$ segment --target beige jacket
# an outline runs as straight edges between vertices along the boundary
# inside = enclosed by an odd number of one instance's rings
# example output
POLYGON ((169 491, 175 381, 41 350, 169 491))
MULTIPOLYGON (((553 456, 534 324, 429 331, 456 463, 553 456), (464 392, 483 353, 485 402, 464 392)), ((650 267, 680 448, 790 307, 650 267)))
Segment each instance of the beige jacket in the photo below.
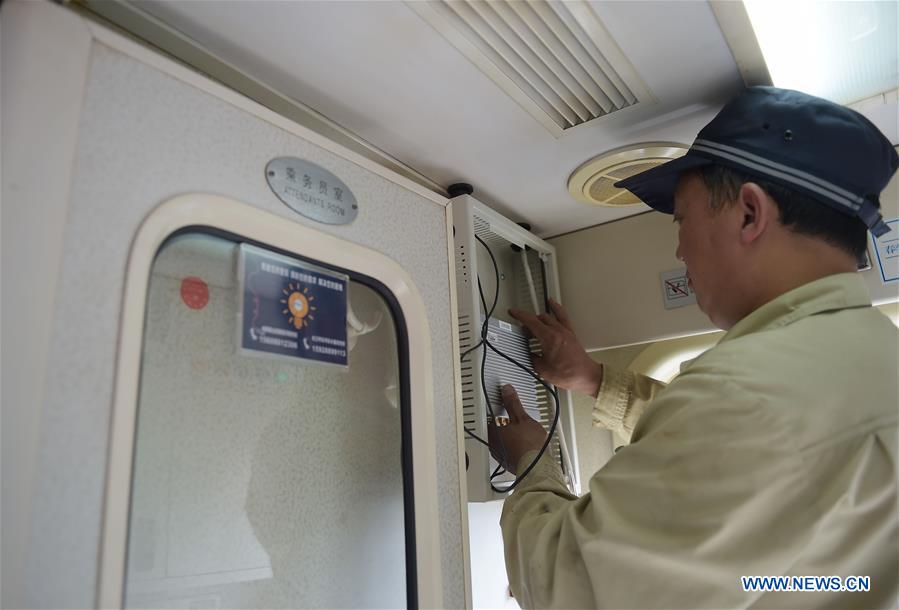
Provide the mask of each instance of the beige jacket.
MULTIPOLYGON (((808 607, 822 608, 889 607, 896 602, 899 585, 899 507, 897 501, 897 422, 899 418, 899 338, 896 327, 872 306, 862 278, 859 274, 839 274, 815 281, 776 298, 737 323, 716 346, 683 367, 680 375, 667 387, 646 377, 607 369, 595 408, 595 421, 633 438, 589 481, 589 493, 579 498, 568 494, 557 466, 545 457, 505 502, 502 518, 507 570, 514 595, 523 607, 681 608, 808 607), (781 575, 870 576, 870 592, 778 592, 744 591, 740 577, 781 575)), ((533 452, 522 457, 520 469, 534 458, 533 452)))

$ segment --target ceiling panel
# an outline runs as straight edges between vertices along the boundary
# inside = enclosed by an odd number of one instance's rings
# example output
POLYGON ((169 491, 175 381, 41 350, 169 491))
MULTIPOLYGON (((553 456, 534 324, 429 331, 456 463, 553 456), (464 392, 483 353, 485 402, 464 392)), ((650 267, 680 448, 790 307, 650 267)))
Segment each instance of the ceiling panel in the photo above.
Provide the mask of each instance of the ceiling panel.
POLYGON ((197 41, 209 51, 275 89, 311 107, 440 184, 471 182, 478 199, 514 219, 530 222, 539 235, 551 236, 646 211, 643 205, 619 209, 594 207, 574 201, 565 185, 572 172, 593 156, 630 144, 651 141, 689 143, 725 100, 742 88, 741 76, 707 2, 590 2, 590 6, 650 92, 652 100, 573 127, 557 138, 415 11, 403 2, 312 2, 225 1, 189 2, 145 0, 136 5, 197 41))

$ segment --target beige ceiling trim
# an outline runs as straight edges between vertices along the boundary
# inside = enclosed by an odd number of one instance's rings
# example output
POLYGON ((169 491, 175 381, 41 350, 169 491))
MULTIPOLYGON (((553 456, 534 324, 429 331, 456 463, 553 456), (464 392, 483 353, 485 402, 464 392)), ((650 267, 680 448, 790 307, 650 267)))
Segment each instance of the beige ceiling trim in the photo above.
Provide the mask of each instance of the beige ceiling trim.
POLYGON ((744 4, 741 0, 710 0, 710 5, 712 9, 746 86, 772 85, 773 83, 754 31, 744 4))
POLYGON ((524 0, 408 0, 406 4, 556 137, 560 137, 569 129, 641 103, 655 101, 642 79, 587 2, 580 0, 558 1, 524 0))

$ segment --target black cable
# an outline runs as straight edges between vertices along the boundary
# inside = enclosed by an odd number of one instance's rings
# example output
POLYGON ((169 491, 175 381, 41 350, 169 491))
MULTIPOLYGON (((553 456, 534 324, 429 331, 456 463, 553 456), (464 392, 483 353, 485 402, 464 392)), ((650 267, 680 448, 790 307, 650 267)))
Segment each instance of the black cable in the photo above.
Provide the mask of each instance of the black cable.
POLYGON ((468 354, 477 349, 482 345, 483 345, 483 340, 479 341, 476 345, 462 353, 460 357, 460 361, 464 361, 465 358, 468 354))
MULTIPOLYGON (((500 445, 501 461, 498 467, 490 476, 490 485, 493 490, 500 493, 506 493, 514 489, 535 466, 545 453, 554 435, 560 416, 560 403, 557 390, 545 382, 534 372, 499 350, 487 338, 487 331, 490 319, 498 302, 499 284, 500 279, 496 260, 490 248, 478 235, 474 236, 486 249, 493 265, 496 279, 494 301, 488 312, 486 302, 481 283, 478 277, 478 287, 482 305, 486 313, 485 318, 481 331, 481 342, 473 348, 465 352, 462 357, 483 344, 505 359, 522 369, 547 389, 552 396, 556 404, 555 414, 546 439, 539 452, 531 463, 509 486, 502 488, 496 487, 492 482, 495 477, 505 473, 503 466, 508 460, 502 440, 501 435, 497 435, 500 445)), ((495 426, 495 419, 486 388, 484 376, 484 371, 486 360, 486 348, 482 352, 481 375, 482 389, 485 398, 487 411, 495 426)), ((544 276, 543 280, 544 296, 546 295, 546 281, 544 276)), ((482 442, 484 439, 476 439, 482 442)), ((543 271, 545 275, 545 265, 543 271)))
MULTIPOLYGON (((482 339, 474 346, 463 352, 460 357, 460 361, 464 361, 465 357, 473 351, 484 345, 487 321, 494 311, 498 301, 498 284, 499 278, 497 272, 497 289, 492 307, 487 311, 486 302, 481 285, 478 277, 478 287, 482 305, 486 315, 485 322, 482 326, 481 333, 482 339)), ((475 434, 473 431, 463 426, 463 428, 470 437, 489 448, 489 443, 475 434)), ((496 266, 492 253, 485 243, 475 234, 475 238, 487 248, 488 253, 496 266)), ((484 359, 482 359, 481 373, 482 377, 482 389, 484 385, 483 380, 484 359)), ((488 411, 492 419, 493 416, 488 399, 488 411)), ((484 350, 485 355, 487 350, 484 350)))
MULTIPOLYGON (((475 235, 476 240, 481 243, 487 251, 495 271, 495 292, 492 306, 488 309, 480 278, 477 278, 478 288, 482 306, 485 312, 485 318, 481 330, 481 341, 479 345, 489 344, 487 337, 489 321, 493 314, 498 303, 499 289, 499 274, 497 262, 490 248, 479 236, 475 235)), ((485 400, 487 412, 491 421, 495 423, 495 417, 486 387, 484 374, 486 361, 486 349, 483 348, 481 366, 481 387, 485 400)), ((501 437, 497 436, 500 447, 500 466, 508 461, 507 453, 501 437)), ((502 492, 492 484, 492 480, 497 476, 498 468, 490 477, 491 487, 494 491, 502 492)))
MULTIPOLYGON (((492 305, 488 310, 481 282, 479 276, 477 280, 479 294, 482 306, 485 312, 485 317, 481 331, 481 345, 491 345, 487 337, 490 319, 498 303, 499 285, 500 280, 497 262, 489 246, 479 236, 475 235, 476 240, 484 246, 491 260, 495 274, 495 284, 494 299, 492 305)), ((491 489, 499 493, 503 493, 503 489, 496 487, 492 481, 506 472, 503 464, 508 464, 508 457, 501 436, 496 436, 500 446, 500 456, 499 465, 489 477, 491 489)), ((481 388, 485 399, 486 409, 491 421, 495 424, 496 421, 489 396, 487 392, 484 374, 485 370, 487 351, 485 347, 482 351, 481 372, 481 388)))
MULTIPOLYGON (((463 356, 484 344, 499 355, 525 371, 548 390, 553 397, 556 404, 554 418, 543 446, 538 454, 525 471, 515 479, 512 484, 504 488, 498 488, 491 483, 491 488, 498 492, 504 493, 511 490, 533 469, 548 447, 557 426, 560 414, 560 403, 557 391, 541 379, 532 371, 496 348, 487 338, 486 333, 490 319, 498 302, 499 280, 498 266, 492 252, 489 247, 481 238, 476 235, 476 239, 485 247, 493 265, 496 279, 496 289, 492 307, 487 311, 486 301, 481 284, 478 278, 478 287, 482 305, 486 312, 485 320, 482 326, 482 339, 479 344, 465 352, 463 356)), ((481 375, 482 385, 488 412, 495 423, 495 420, 489 398, 486 391, 484 376, 484 367, 486 359, 486 348, 483 353, 481 375)), ((501 437, 499 437, 502 461, 507 462, 507 458, 501 437)), ((503 471, 501 463, 490 477, 491 481, 503 471)), ((543 278, 544 297, 546 295, 546 284, 543 278)), ((483 443, 483 440, 469 432, 477 440, 483 443)), ((545 265, 542 269, 545 275, 545 265)))
POLYGON ((470 429, 463 426, 464 431, 473 439, 489 448, 489 443, 481 438, 470 429))
MULTIPOLYGON (((483 348, 480 371, 481 387, 486 402, 486 406, 490 419, 495 425, 496 419, 489 397, 486 386, 485 374, 487 350, 483 348)), ((497 291, 497 298, 494 299, 494 303, 486 317, 482 330, 482 343, 489 346, 490 344, 486 337, 489 319, 496 305, 498 298, 498 289, 497 291)), ((507 453, 503 444, 501 437, 497 436, 500 447, 501 463, 508 463, 507 453)), ((481 288, 480 280, 478 278, 478 286, 481 293, 481 297, 486 309, 486 305, 481 288)), ((491 479, 497 475, 493 474, 491 479)))
POLYGON ((518 362, 500 351, 488 341, 486 345, 498 354, 511 362, 526 372, 530 375, 548 390, 553 397, 556 404, 555 414, 546 439, 540 451, 528 467, 519 475, 516 478, 511 485, 501 489, 494 488, 496 491, 507 492, 512 490, 536 465, 545 452, 551 442, 559 420, 560 412, 560 402, 557 390, 538 377, 535 373, 518 362))

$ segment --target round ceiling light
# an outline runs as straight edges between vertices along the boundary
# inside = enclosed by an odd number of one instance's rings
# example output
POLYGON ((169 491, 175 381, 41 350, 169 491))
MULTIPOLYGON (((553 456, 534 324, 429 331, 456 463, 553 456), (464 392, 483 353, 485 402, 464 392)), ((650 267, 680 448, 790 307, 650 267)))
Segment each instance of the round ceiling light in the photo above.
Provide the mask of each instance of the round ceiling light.
POLYGON ((590 204, 616 207, 641 204, 641 200, 627 190, 614 187, 614 183, 667 162, 686 154, 687 147, 674 143, 645 143, 614 150, 593 159, 579 167, 569 178, 568 187, 570 194, 579 201, 590 204))

